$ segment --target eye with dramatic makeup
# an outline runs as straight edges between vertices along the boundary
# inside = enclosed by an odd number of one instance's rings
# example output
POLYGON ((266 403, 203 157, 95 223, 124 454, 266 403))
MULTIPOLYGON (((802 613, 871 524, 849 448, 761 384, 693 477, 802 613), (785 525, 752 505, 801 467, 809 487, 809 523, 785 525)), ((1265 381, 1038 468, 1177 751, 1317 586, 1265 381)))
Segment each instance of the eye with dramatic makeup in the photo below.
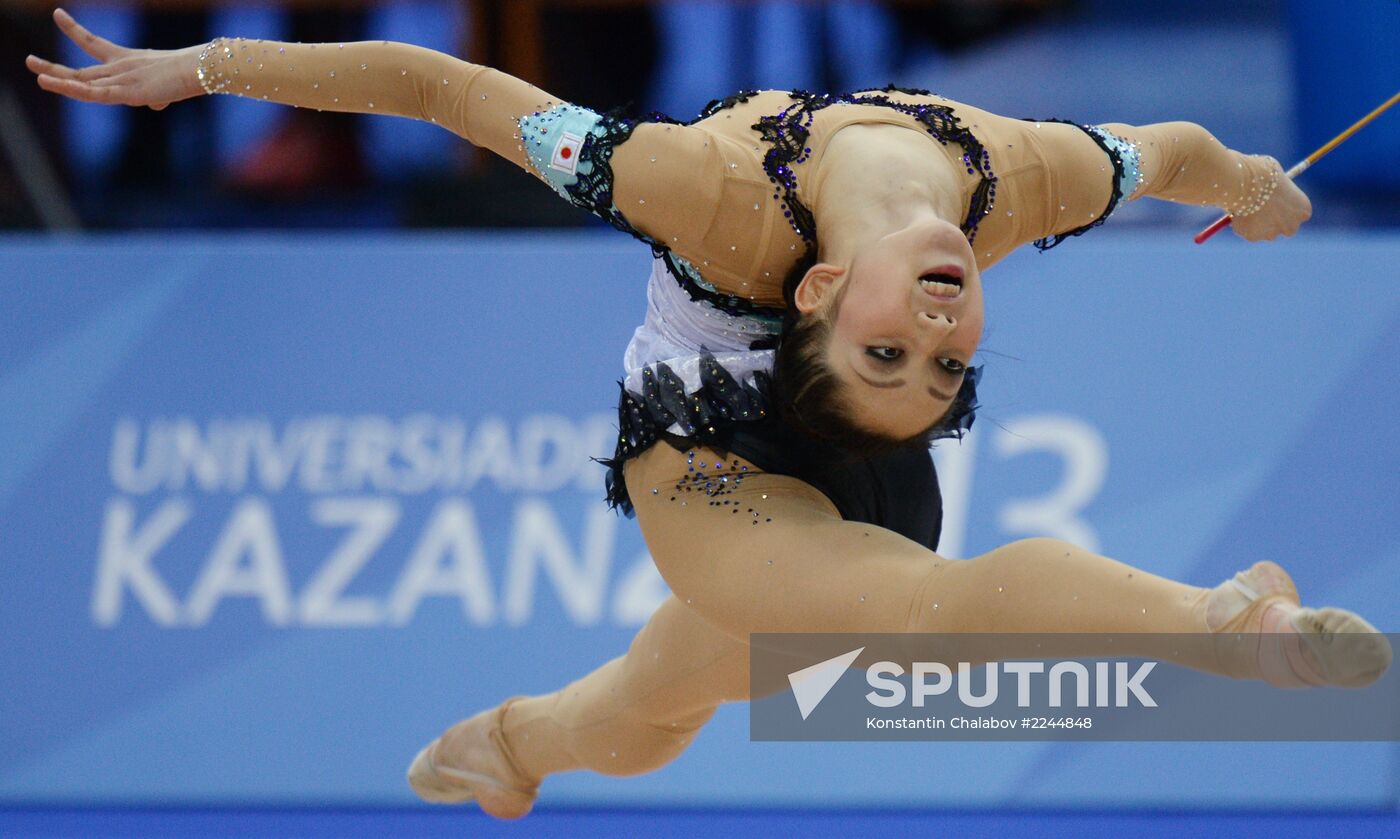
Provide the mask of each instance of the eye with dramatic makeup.
POLYGON ((947 372, 954 375, 961 375, 966 372, 966 365, 962 362, 953 358, 942 358, 938 360, 939 365, 947 372))
POLYGON ((899 360, 903 355, 903 350, 894 347, 882 346, 866 347, 866 355, 883 363, 890 363, 899 360))

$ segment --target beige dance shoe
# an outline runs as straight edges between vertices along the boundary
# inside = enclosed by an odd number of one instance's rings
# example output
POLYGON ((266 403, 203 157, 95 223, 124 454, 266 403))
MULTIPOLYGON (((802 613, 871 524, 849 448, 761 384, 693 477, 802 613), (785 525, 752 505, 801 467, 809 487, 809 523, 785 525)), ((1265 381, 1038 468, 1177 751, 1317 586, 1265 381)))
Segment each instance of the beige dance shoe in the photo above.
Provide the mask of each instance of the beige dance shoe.
POLYGON ((1260 678, 1276 687, 1299 688, 1319 686, 1364 687, 1376 681, 1388 669, 1393 656, 1388 638, 1355 612, 1334 607, 1314 608, 1302 607, 1293 580, 1278 564, 1263 561, 1227 581, 1244 599, 1247 605, 1215 631, 1221 661, 1234 662, 1237 675, 1247 678, 1260 678))
POLYGON ((504 741, 502 722, 507 708, 524 696, 509 699, 497 707, 480 713, 454 726, 465 736, 479 743, 467 752, 468 768, 443 766, 437 762, 437 751, 442 739, 436 739, 418 753, 407 771, 408 784, 420 798, 433 803, 457 804, 475 801, 482 810, 493 817, 504 819, 518 819, 529 813, 537 795, 539 783, 522 783, 523 776, 504 741))

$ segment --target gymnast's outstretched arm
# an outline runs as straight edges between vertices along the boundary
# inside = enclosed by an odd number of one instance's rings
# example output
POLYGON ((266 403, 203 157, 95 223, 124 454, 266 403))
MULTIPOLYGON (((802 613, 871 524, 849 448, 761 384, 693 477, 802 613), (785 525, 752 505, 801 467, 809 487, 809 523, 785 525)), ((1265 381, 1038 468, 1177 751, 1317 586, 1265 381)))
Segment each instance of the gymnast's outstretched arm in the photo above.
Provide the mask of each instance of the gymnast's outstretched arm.
MULTIPOLYGON (((1104 141, 1121 149, 1120 159, 1124 164, 1123 201, 1149 197, 1176 202, 1216 207, 1234 216, 1233 230, 1244 239, 1254 241, 1292 235, 1311 214, 1310 200, 1285 174, 1277 160, 1267 155, 1250 155, 1228 148, 1199 124, 1180 121, 1137 126, 1111 122, 1097 127, 1112 134, 1104 141)), ((1114 170, 1106 162, 1104 153, 1084 132, 1040 132, 1054 168, 1060 206, 1102 208, 1108 202, 1114 170)))
POLYGON ((705 132, 679 125, 626 126, 569 103, 511 75, 425 48, 388 41, 310 44, 228 38, 179 50, 144 50, 121 47, 88 31, 63 10, 54 11, 57 26, 99 64, 77 70, 31 55, 26 62, 43 89, 83 101, 162 109, 175 102, 216 92, 317 110, 394 115, 434 123, 528 170, 575 204, 602 215, 617 226, 665 240, 708 225, 718 205, 721 160, 705 132), (589 179, 588 174, 597 166, 610 166, 614 178, 589 179), (626 133, 626 142, 617 143, 607 132, 626 133), (593 147, 607 152, 588 155, 593 147))

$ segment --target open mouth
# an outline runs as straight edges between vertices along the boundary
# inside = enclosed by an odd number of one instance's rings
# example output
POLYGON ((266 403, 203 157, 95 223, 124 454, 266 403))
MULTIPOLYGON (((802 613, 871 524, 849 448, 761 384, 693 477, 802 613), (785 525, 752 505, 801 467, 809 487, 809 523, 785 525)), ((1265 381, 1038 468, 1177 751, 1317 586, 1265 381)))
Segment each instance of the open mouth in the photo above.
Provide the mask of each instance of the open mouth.
POLYGON ((922 275, 918 280, 923 290, 932 296, 942 299, 955 299, 961 294, 963 281, 961 270, 955 266, 946 266, 922 275))

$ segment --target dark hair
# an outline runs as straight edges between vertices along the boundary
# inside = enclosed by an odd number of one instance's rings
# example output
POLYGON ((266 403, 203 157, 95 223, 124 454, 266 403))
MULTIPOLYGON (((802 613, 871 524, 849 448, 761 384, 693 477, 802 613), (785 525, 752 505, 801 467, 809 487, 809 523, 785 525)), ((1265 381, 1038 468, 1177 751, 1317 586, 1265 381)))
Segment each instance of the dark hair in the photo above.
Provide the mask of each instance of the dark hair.
POLYGON ((789 425, 808 436, 837 446, 854 459, 869 459, 902 450, 925 449, 937 438, 948 435, 948 420, 968 414, 972 406, 961 405, 961 393, 948 413, 917 434, 903 438, 884 434, 861 427, 854 421, 851 406, 840 381, 825 361, 825 353, 832 332, 831 322, 840 306, 839 298, 828 315, 802 315, 795 306, 795 290, 817 259, 816 247, 810 247, 784 279, 785 314, 772 374, 771 391, 777 411, 789 425))

